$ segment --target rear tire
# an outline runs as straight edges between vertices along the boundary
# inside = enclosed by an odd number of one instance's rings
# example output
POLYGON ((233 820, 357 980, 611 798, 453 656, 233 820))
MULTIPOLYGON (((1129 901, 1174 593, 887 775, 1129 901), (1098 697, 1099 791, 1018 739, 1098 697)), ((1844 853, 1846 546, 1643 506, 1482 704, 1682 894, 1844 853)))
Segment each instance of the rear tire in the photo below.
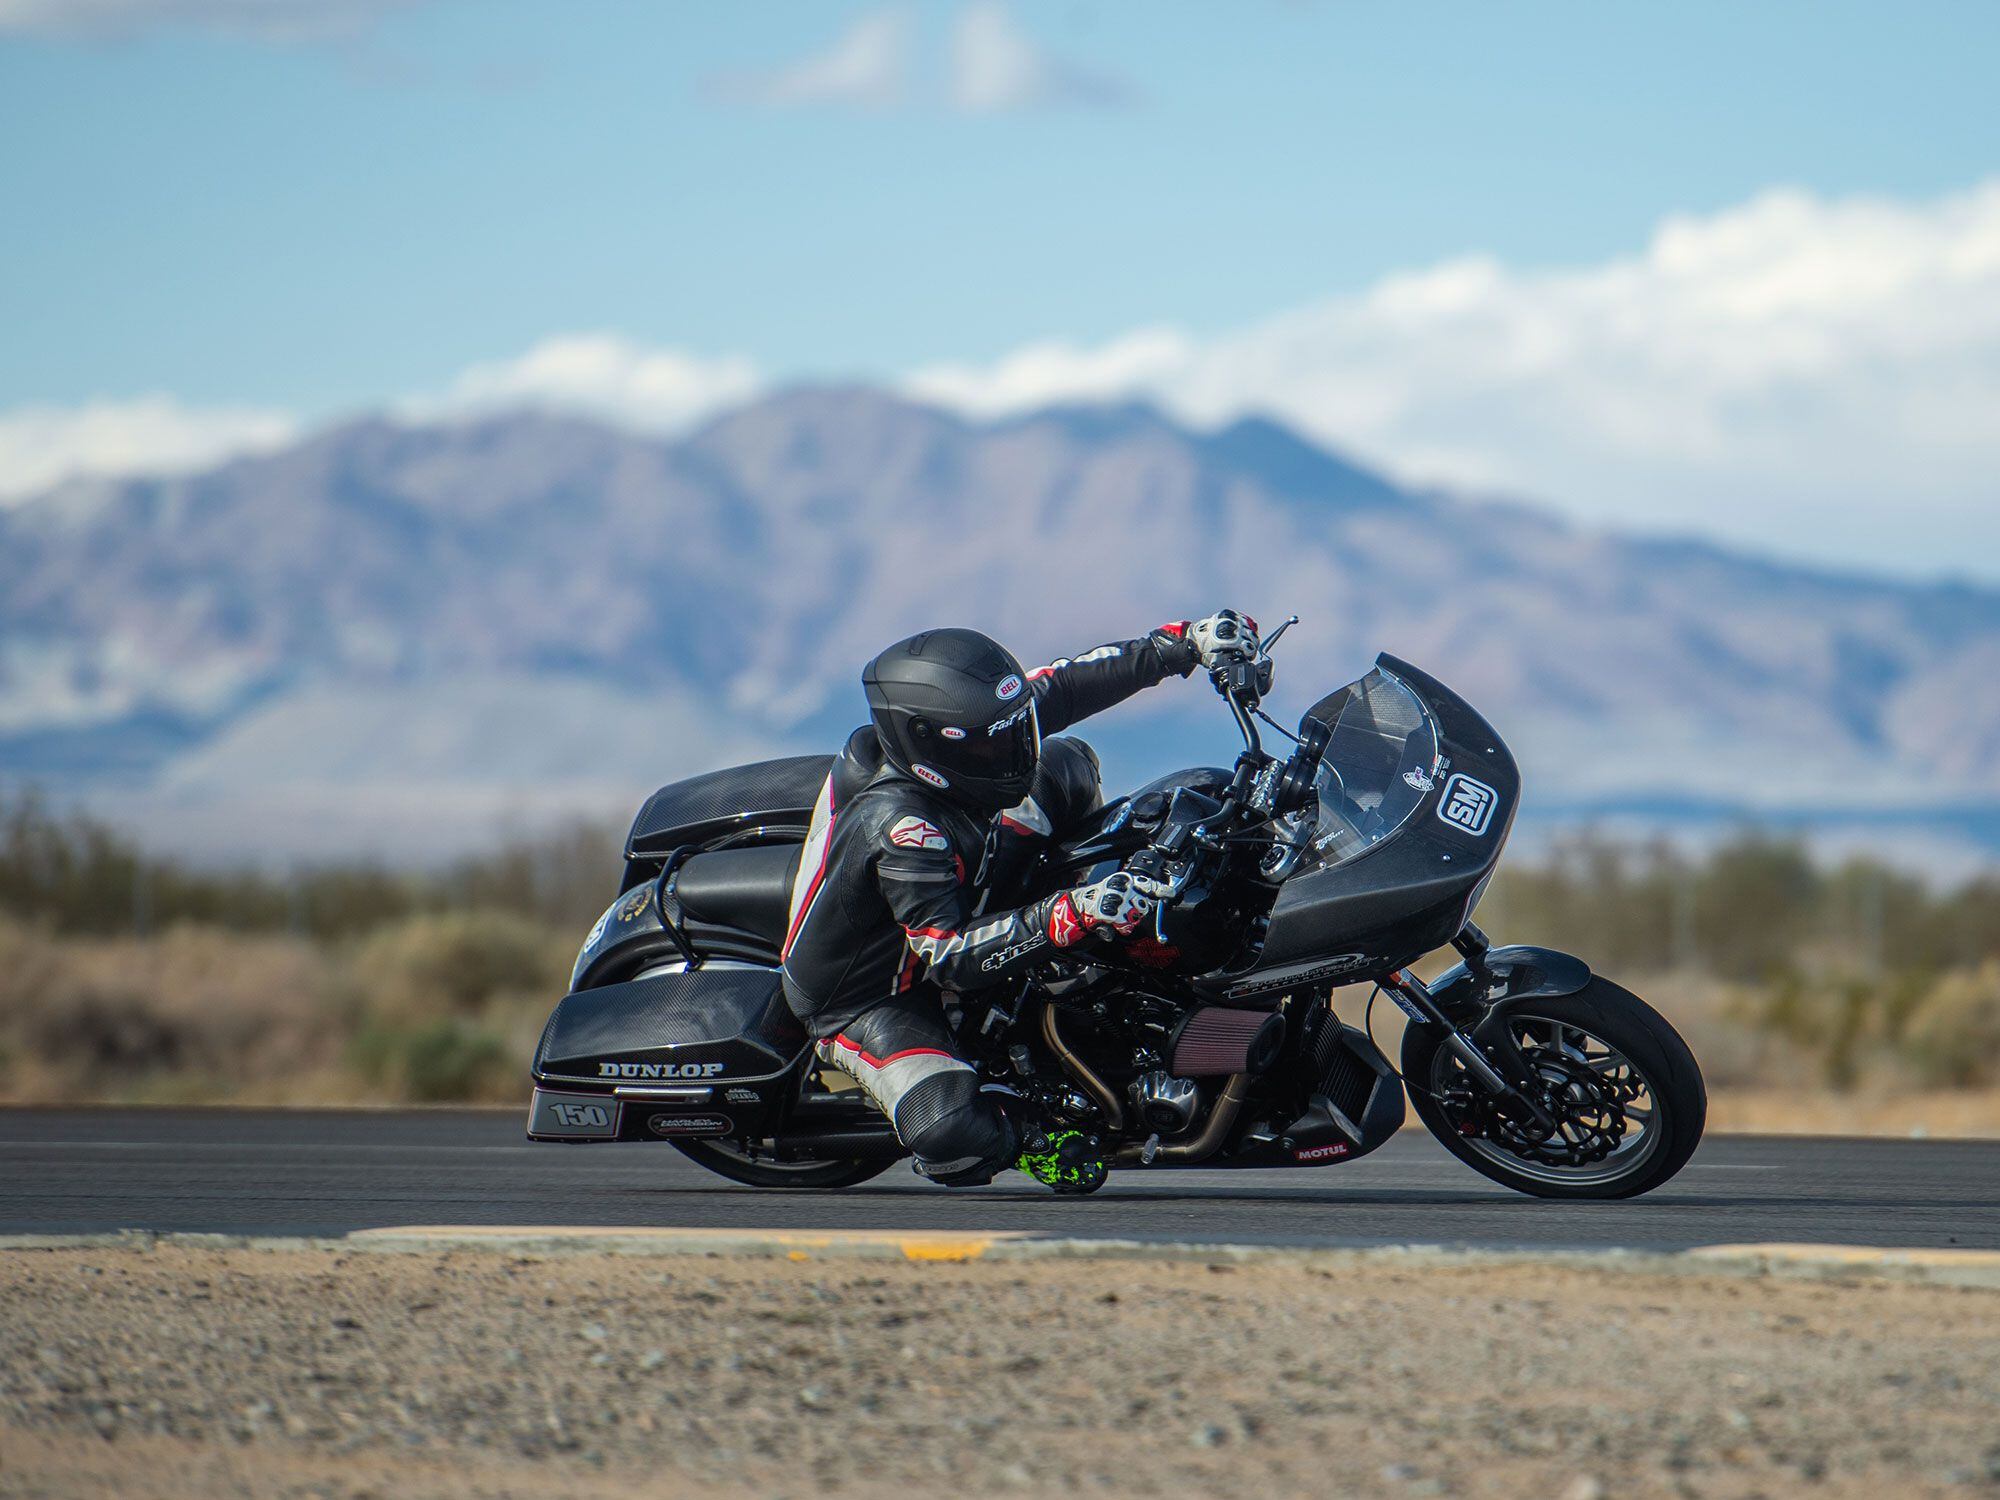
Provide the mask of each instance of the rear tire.
POLYGON ((1410 1026, 1403 1037, 1401 1064, 1412 1105, 1424 1124, 1446 1149, 1477 1172, 1518 1191, 1538 1197, 1565 1199, 1618 1199, 1643 1195, 1668 1181, 1688 1162, 1705 1128, 1706 1090, 1698 1065, 1682 1038, 1663 1017, 1632 993, 1599 976, 1573 995, 1523 999, 1510 1010, 1510 1024, 1536 1024, 1550 1037, 1569 1036, 1572 1051, 1587 1057, 1591 1040, 1627 1060, 1651 1099, 1643 1134, 1637 1132, 1604 1162, 1574 1169, 1533 1161, 1488 1135, 1468 1136, 1432 1088, 1451 1080, 1460 1065, 1442 1046, 1442 1036, 1433 1026, 1410 1026), (1617 1156, 1629 1151, 1631 1160, 1621 1169, 1617 1156), (1585 1033, 1586 1044, 1579 1045, 1574 1033, 1585 1033))
POLYGON ((717 1140, 673 1140, 669 1144, 702 1167, 734 1182, 757 1187, 805 1189, 834 1189, 856 1185, 876 1177, 896 1164, 897 1158, 878 1159, 783 1162, 753 1160, 717 1140))

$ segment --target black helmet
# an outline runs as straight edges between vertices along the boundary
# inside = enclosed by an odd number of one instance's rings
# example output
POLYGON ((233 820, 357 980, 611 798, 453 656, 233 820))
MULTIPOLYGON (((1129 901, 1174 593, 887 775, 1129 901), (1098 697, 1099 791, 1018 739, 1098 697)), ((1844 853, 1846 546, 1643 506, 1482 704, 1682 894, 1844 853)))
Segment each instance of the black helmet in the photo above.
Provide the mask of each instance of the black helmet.
POLYGON ((1041 747, 1034 699, 1018 660, 997 642, 974 630, 950 628, 925 632, 891 646, 867 665, 862 675, 874 726, 886 758, 901 770, 965 805, 991 814, 1014 806, 1027 796, 1041 747))

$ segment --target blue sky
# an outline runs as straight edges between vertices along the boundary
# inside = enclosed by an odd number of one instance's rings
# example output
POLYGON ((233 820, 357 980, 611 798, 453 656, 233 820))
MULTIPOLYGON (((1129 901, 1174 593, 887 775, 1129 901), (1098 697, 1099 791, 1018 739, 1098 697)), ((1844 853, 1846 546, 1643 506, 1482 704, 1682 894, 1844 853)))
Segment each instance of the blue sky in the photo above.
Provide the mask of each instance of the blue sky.
MULTIPOLYGON (((1535 492, 1588 518, 1733 533, 1744 494, 1783 489, 1769 526, 1743 540, 1814 555, 1867 557, 1865 496, 1848 495, 1828 543, 1810 523, 1825 476, 1770 469, 1800 435, 1758 428, 1705 479, 1593 440, 1565 465, 1499 451, 1495 425, 1565 431, 1561 389, 1522 419, 1466 390, 1389 421, 1335 390, 1299 412, 1255 382, 1223 392, 1215 354, 1271 320, 1348 305, 1333 346, 1344 371, 1384 339, 1383 286, 1467 262, 1496 268, 1505 307, 1563 301, 1537 278, 1594 275, 1657 251, 1663 223, 1706 225, 1723 255, 1739 230, 1851 246, 1843 205, 1877 206, 1872 225, 1913 250, 1904 288, 1872 318, 1952 327, 1933 403, 1888 425, 1871 463, 1935 463, 1936 527, 1979 512, 1991 456, 1955 424, 1939 439, 1924 424, 1966 394, 1967 370, 2000 389, 2000 344, 1964 343, 1995 305, 1985 269, 1935 306, 1933 270, 1987 253, 1987 205, 1963 201, 2000 173, 2000 8, 1992 5, 1475 5, 1018 3, 889 7, 835 4, 443 3, 331 0, 306 13, 275 0, 0 0, 0 196, 9 220, 0 293, 0 414, 34 408, 44 450, 63 411, 142 398, 316 419, 454 390, 465 372, 577 334, 754 365, 755 381, 950 370, 920 387, 991 409, 1001 364, 1025 345, 1116 351, 1138 330, 1168 330, 1185 344, 1168 373, 1138 358, 1128 383, 1196 413, 1262 403, 1411 476, 1535 492), (1682 516, 1670 496, 1713 481, 1723 499, 1682 516)), ((1964 547, 1912 542, 1886 561, 1919 571, 1961 565, 1964 547)), ((1869 404, 1865 383, 1826 397, 1810 420, 1844 428, 1845 403, 1869 404)), ((1798 406, 1795 389, 1765 386, 1757 420, 1798 406)), ((1894 339, 1882 333, 1839 367, 1852 377, 1894 339)), ((1714 419, 1707 406, 1680 425, 1698 449, 1714 419)), ((1733 360, 1710 351, 1700 378, 1725 381, 1733 360)), ((1854 323, 1837 291, 1828 326, 1854 323)), ((1867 267, 1840 273, 1871 297, 1867 267)))

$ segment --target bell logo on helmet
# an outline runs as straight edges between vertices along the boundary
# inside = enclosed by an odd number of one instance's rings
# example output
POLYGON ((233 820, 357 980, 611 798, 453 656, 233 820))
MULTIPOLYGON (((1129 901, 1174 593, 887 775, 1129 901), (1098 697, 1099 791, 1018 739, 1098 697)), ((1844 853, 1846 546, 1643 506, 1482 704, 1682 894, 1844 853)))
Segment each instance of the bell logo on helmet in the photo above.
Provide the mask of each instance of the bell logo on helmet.
POLYGON ((947 788, 950 784, 948 779, 938 771, 922 763, 913 763, 910 768, 912 773, 920 779, 939 788, 947 788))
POLYGON ((939 731, 942 737, 948 740, 964 740, 967 736, 967 731, 963 728, 956 726, 944 726, 939 731))
POLYGON ((998 683, 995 690, 997 697, 1004 701, 1014 699, 1023 689, 1023 680, 1018 674, 1009 674, 998 683))

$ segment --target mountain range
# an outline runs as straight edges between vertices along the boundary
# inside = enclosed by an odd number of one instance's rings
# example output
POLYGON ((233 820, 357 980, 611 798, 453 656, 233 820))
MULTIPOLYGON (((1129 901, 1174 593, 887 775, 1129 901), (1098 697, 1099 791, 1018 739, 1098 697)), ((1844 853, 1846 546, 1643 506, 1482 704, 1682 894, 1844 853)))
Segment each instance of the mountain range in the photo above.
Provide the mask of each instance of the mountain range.
MULTIPOLYGON (((1231 603, 1263 618, 1302 617, 1280 648, 1275 712, 1292 715, 1387 650, 1422 664, 1477 704, 1517 749, 1528 779, 1528 817, 1771 821, 1934 832, 2000 849, 2000 591, 1820 572, 1705 544, 1588 531, 1530 507, 1406 489, 1267 420, 1197 432, 1146 406, 1063 408, 982 424, 864 387, 779 392, 671 440, 536 412, 422 426, 371 417, 188 477, 69 483, 0 514, 0 779, 36 782, 116 816, 147 839, 203 854, 306 858, 369 850, 400 858, 455 851, 554 816, 622 817, 657 782, 762 754, 832 746, 862 714, 859 665, 886 642, 931 624, 972 623, 1040 660, 1231 603)), ((1234 753, 1229 719, 1199 681, 1166 685, 1088 727, 1114 783, 1234 753)))

